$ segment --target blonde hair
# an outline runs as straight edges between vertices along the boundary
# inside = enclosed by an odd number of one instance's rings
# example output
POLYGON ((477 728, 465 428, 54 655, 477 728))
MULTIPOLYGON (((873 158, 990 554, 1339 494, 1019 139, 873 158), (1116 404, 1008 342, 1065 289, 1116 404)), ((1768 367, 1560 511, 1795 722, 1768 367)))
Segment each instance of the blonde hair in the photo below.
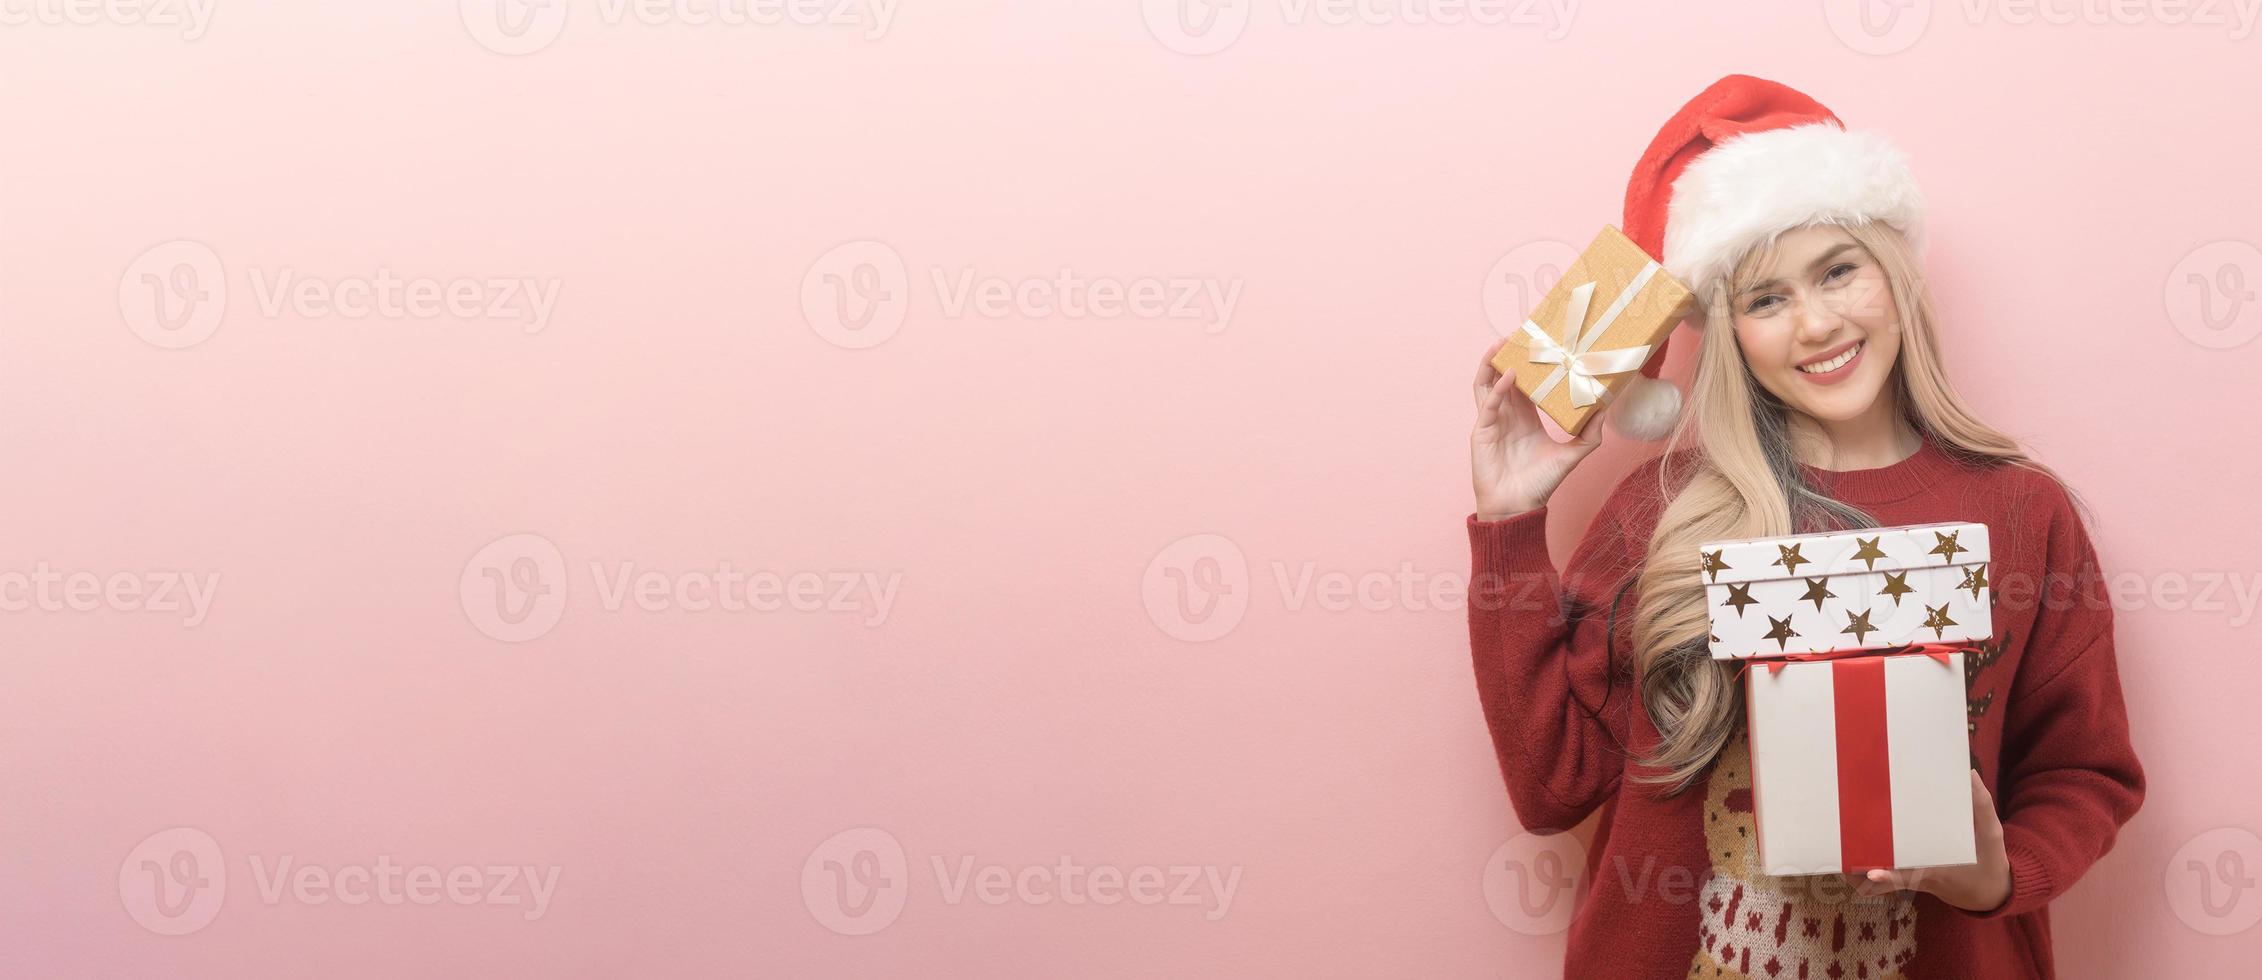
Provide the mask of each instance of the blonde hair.
MULTIPOLYGON (((1691 787, 1740 724, 1742 704, 1735 662, 1712 660, 1708 652, 1709 621, 1699 567, 1699 545, 1706 541, 1878 526, 1879 522, 1855 506, 1829 498, 1805 482, 1797 466, 1788 409, 1753 378, 1737 342, 1730 302, 1771 266, 1779 234, 1750 248, 1726 278, 1698 285, 1701 336, 1689 407, 1665 444, 1664 460, 1687 459, 1687 466, 1658 466, 1657 499, 1667 501, 1655 523, 1637 579, 1639 600, 1631 629, 1640 701, 1662 738, 1635 781, 1669 785, 1670 796, 1691 787), (1686 443, 1694 452, 1676 453, 1686 443)), ((1899 352, 1887 387, 1904 418, 1952 458, 1971 466, 2012 465, 2028 468, 2063 484, 2053 471, 2028 457, 2018 443, 1980 420, 1950 386, 1941 358, 1929 290, 1902 233, 1885 224, 1860 223, 1840 226, 1883 267, 1898 314, 1899 352)))

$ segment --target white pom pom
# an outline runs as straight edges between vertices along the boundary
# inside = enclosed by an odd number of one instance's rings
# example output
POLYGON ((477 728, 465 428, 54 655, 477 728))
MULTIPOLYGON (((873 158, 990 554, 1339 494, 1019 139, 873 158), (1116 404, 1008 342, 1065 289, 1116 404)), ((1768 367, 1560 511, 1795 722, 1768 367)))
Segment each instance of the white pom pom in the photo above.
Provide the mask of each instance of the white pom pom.
POLYGON ((1639 441, 1654 441, 1667 435, 1676 423, 1681 412, 1682 396, 1677 386, 1662 379, 1639 376, 1616 393, 1606 413, 1608 423, 1614 432, 1639 441))

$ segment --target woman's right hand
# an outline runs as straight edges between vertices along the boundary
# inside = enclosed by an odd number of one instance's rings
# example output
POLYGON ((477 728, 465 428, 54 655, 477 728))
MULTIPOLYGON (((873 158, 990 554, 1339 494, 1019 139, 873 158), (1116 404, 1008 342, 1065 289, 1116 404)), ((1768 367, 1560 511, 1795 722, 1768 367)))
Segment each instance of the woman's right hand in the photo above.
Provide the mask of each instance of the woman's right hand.
POLYGON ((1543 506, 1574 467, 1600 445, 1604 419, 1591 417, 1578 438, 1570 442, 1555 442, 1543 428, 1536 405, 1517 387, 1514 374, 1501 374, 1491 362, 1508 340, 1504 337, 1487 349, 1481 359, 1474 386, 1477 414, 1471 440, 1472 474, 1478 520, 1495 521, 1543 506))

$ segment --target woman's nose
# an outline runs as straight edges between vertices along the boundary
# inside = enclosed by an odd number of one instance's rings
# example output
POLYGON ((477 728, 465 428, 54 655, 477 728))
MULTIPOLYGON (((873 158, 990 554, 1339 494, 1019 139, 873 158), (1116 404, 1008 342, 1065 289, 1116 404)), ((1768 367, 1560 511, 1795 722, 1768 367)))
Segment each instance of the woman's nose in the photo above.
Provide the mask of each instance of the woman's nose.
POLYGON ((1838 313, 1826 304, 1809 299, 1801 300, 1800 306, 1796 313, 1798 335, 1803 342, 1816 343, 1829 337, 1836 328, 1839 317, 1838 313))

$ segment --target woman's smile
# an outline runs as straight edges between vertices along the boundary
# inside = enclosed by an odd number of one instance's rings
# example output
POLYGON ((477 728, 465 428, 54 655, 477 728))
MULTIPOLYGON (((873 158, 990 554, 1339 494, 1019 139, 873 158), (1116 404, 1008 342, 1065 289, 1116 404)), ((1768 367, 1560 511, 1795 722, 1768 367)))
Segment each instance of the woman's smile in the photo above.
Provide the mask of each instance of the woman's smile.
POLYGON ((1803 379, 1819 384, 1828 385, 1837 384, 1850 376, 1860 363, 1862 353, 1866 346, 1865 341, 1854 341, 1797 365, 1797 370, 1803 379))

